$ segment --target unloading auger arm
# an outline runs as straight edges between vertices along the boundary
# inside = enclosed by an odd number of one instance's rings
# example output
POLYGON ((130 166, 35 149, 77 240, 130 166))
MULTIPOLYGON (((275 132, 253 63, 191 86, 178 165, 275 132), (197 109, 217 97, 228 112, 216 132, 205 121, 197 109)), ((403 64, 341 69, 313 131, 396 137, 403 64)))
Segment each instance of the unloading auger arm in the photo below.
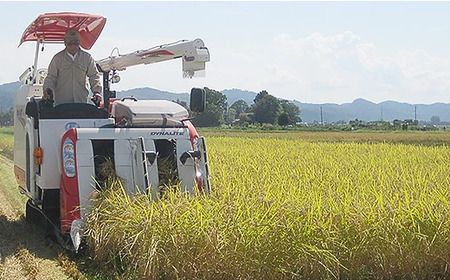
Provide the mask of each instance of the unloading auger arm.
POLYGON ((204 46, 204 42, 200 39, 193 40, 183 40, 172 43, 166 44, 143 50, 139 50, 128 54, 113 56, 96 61, 98 67, 101 72, 118 71, 124 70, 128 67, 141 64, 148 64, 160 62, 178 58, 182 58, 182 69, 185 77, 192 77, 196 71, 203 70, 205 69, 205 63, 209 61, 210 57, 208 49, 204 46))
MULTIPOLYGON (((208 50, 201 39, 196 39, 194 40, 182 40, 172 43, 160 45, 155 47, 143 50, 139 50, 128 54, 113 56, 96 61, 97 67, 103 74, 103 85, 105 108, 108 108, 109 101, 109 97, 114 97, 109 88, 110 78, 110 72, 122 71, 128 67, 143 64, 149 64, 180 58, 182 59, 182 69, 184 78, 192 78, 197 71, 205 70, 205 63, 210 61, 210 55, 208 50)), ((112 81, 114 82, 115 77, 113 74, 112 81)))

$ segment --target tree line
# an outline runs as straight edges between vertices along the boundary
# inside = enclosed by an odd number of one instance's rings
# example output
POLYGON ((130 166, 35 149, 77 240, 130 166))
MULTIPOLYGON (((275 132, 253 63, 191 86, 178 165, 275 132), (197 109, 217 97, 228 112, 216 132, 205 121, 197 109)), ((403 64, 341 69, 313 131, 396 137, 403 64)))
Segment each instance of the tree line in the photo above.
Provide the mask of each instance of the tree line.
POLYGON ((0 113, 0 126, 3 127, 12 126, 13 124, 13 120, 14 112, 12 107, 7 111, 3 112, 2 110, 0 113))
POLYGON ((254 123, 277 125, 283 126, 290 125, 294 125, 301 121, 300 114, 300 108, 293 103, 286 100, 280 100, 264 90, 257 94, 253 104, 249 105, 243 100, 238 100, 229 106, 225 95, 218 91, 210 89, 205 87, 206 97, 206 107, 204 112, 196 117, 193 121, 194 125, 201 127, 209 127, 218 126, 226 124, 243 125, 254 123))

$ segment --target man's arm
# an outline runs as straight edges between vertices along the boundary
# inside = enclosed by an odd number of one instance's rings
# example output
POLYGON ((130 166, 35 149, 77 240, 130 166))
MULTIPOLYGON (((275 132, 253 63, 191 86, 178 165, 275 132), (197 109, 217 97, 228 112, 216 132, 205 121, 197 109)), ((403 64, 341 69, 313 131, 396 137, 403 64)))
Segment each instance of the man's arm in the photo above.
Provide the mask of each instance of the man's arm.
POLYGON ((43 86, 44 92, 43 98, 46 99, 51 99, 52 97, 51 95, 54 91, 58 74, 58 69, 57 64, 58 66, 58 59, 56 54, 52 59, 49 65, 48 69, 48 73, 45 79, 44 80, 43 86))
POLYGON ((91 90, 94 94, 94 96, 97 92, 99 95, 102 91, 102 85, 100 79, 100 75, 95 65, 95 61, 94 60, 90 55, 89 62, 87 73, 87 77, 88 77, 91 90))

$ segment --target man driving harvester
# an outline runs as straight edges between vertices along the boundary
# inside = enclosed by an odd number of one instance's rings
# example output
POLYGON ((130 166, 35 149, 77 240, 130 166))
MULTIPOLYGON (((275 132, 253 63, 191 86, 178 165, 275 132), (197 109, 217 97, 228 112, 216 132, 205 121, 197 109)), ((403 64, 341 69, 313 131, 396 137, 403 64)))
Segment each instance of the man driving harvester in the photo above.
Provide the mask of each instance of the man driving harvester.
POLYGON ((102 98, 101 95, 102 87, 99 73, 95 65, 95 61, 90 54, 80 48, 81 38, 80 33, 74 29, 68 29, 64 37, 65 49, 57 53, 50 62, 48 69, 48 74, 44 81, 44 93, 43 98, 49 100, 54 99, 55 105, 66 103, 86 103, 89 92, 86 76, 87 77, 93 96, 91 100, 98 106, 102 98))

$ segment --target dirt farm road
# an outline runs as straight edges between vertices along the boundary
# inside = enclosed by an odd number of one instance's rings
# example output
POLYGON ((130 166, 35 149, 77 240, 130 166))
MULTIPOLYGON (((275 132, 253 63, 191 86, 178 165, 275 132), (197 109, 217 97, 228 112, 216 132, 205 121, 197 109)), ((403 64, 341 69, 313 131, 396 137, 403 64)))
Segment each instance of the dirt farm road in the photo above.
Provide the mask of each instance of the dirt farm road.
POLYGON ((14 177, 12 160, 0 155, 0 280, 17 280, 28 279, 32 280, 63 279, 74 279, 65 275, 66 266, 69 261, 57 244, 45 239, 37 233, 35 229, 28 223, 26 223, 24 214, 25 210, 26 197, 20 194, 14 177))

